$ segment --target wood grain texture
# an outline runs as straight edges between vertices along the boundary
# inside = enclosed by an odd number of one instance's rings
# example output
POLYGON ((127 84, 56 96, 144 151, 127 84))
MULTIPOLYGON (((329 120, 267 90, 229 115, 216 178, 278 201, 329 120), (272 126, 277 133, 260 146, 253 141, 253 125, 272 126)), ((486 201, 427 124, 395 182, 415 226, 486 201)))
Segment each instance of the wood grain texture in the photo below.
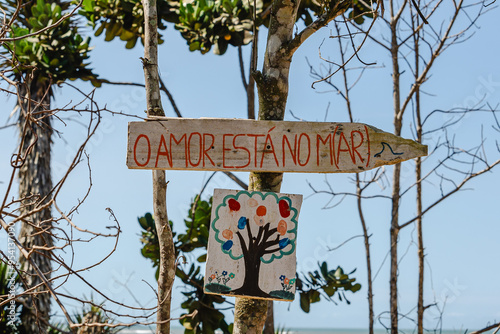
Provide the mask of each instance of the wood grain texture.
POLYGON ((359 123, 265 121, 231 119, 192 119, 158 118, 144 122, 129 122, 127 166, 133 169, 154 169, 232 171, 285 172, 310 172, 315 173, 360 172, 384 165, 394 164, 410 159, 427 155, 427 146, 382 131, 371 126, 359 123))

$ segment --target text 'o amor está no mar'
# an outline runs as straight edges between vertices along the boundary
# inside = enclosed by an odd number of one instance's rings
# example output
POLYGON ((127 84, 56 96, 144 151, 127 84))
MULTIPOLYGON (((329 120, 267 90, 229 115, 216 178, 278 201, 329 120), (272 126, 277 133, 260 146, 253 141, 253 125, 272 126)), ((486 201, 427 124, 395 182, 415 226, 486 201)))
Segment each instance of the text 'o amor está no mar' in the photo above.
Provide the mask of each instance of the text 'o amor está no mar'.
MULTIPOLYGON (((399 162, 414 157, 397 151, 401 145, 395 140, 388 144, 389 139, 400 138, 363 124, 347 123, 261 122, 266 124, 255 126, 262 121, 241 121, 253 126, 243 126, 214 123, 212 119, 201 119, 188 127, 170 122, 132 122, 129 126, 129 143, 127 164, 129 168, 160 169, 236 170, 245 171, 285 171, 308 172, 355 172, 370 169, 382 164, 378 160, 384 160, 384 164, 399 162), (380 133, 390 136, 380 141, 380 133), (385 144, 389 147, 384 155, 385 144)), ((401 138, 403 144, 407 146, 411 141, 401 138)))

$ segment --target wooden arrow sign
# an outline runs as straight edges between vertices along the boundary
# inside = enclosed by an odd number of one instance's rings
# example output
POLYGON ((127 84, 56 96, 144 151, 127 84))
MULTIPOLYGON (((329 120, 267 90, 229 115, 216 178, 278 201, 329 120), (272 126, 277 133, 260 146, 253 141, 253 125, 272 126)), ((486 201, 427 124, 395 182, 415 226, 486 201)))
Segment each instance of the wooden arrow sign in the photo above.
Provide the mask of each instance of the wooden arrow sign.
POLYGON ((311 172, 315 173, 360 172, 384 165, 394 164, 410 159, 427 155, 427 146, 387 133, 368 125, 357 123, 300 122, 278 121, 263 121, 232 119, 197 119, 160 118, 143 122, 129 122, 127 166, 133 169, 152 169, 232 171, 281 172, 311 172))

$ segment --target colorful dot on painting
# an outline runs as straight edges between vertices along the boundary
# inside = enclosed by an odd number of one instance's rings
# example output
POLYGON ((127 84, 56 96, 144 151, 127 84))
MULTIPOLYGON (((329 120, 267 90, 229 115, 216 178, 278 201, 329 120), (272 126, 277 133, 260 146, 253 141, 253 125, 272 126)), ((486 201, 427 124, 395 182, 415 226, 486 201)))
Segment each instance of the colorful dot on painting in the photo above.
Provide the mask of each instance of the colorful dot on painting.
POLYGON ((228 200, 229 209, 232 211, 239 211, 241 206, 239 202, 232 198, 228 200))
POLYGON ((280 200, 279 203, 279 207, 280 215, 284 218, 285 218, 289 217, 291 212, 290 209, 288 202, 285 200, 280 200))
POLYGON ((229 240, 233 238, 233 232, 231 230, 227 229, 222 232, 222 236, 226 239, 230 239, 229 240))
POLYGON ((256 211, 256 212, 258 216, 262 216, 266 215, 267 211, 267 208, 264 206, 259 206, 256 211))
POLYGON ((279 248, 281 249, 285 248, 289 243, 290 245, 290 240, 288 238, 284 238, 284 239, 279 240, 279 248))
POLYGON ((244 229, 248 221, 248 219, 247 218, 242 216, 238 221, 238 229, 244 229))
POLYGON ((251 207, 255 207, 259 205, 258 204, 257 200, 256 200, 252 198, 250 198, 247 203, 249 203, 247 204, 251 207))
POLYGON ((255 214, 254 219, 255 223, 259 226, 263 226, 265 224, 265 220, 263 218, 256 215, 255 214))
POLYGON ((283 236, 287 231, 287 225, 286 221, 282 220, 280 220, 278 224, 277 230, 279 234, 283 236))
POLYGON ((231 240, 229 240, 225 242, 222 247, 223 250, 227 251, 231 249, 233 245, 233 241, 231 240))

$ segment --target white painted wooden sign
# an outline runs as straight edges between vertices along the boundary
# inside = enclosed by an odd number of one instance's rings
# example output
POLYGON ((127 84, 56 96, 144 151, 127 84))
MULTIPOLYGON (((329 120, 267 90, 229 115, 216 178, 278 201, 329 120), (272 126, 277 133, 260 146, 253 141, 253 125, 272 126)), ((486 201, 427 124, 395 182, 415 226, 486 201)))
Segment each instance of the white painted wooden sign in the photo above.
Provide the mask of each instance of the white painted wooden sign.
POLYGON ((295 289, 296 261, 296 245, 298 218, 302 200, 302 195, 296 195, 267 192, 227 190, 223 189, 215 189, 214 193, 207 256, 206 272, 204 286, 205 293, 217 294, 290 301, 294 299, 295 289))
POLYGON ((410 159, 427 155, 427 147, 416 142, 387 133, 368 125, 356 123, 266 121, 231 119, 195 119, 160 118, 143 122, 129 122, 127 166, 133 169, 153 169, 233 171, 280 172, 308 172, 323 173, 346 172, 360 172, 384 165, 393 164, 410 159))

